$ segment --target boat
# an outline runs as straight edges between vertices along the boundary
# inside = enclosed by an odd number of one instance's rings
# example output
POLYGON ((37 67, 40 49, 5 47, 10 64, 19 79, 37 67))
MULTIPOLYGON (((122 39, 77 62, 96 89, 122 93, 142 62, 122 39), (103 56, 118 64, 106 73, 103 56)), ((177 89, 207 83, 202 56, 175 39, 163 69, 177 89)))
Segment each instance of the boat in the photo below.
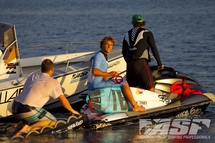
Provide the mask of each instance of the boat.
MULTIPOLYGON (((46 44, 39 44, 39 45, 23 47, 19 48, 15 25, 4 23, 0 23, 0 89, 0 118, 10 117, 11 113, 10 108, 14 98, 19 95, 28 76, 32 74, 40 71, 40 65, 43 59, 47 58, 52 60, 55 67, 55 71, 52 77, 59 81, 62 86, 65 95, 71 104, 75 103, 81 100, 78 96, 83 92, 87 90, 86 82, 89 70, 88 63, 96 51, 93 50, 89 51, 93 47, 99 47, 99 42, 58 42, 46 44), (82 52, 76 52, 78 48, 82 52), (82 49, 87 49, 87 51, 81 50, 82 49)), ((121 50, 116 48, 111 53, 109 57, 109 71, 117 71, 120 73, 125 71, 125 66, 126 64, 121 54, 121 50)), ((56 108, 62 106, 58 100, 50 99, 44 108, 48 110, 56 108)))
MULTIPOLYGON (((78 124, 78 127, 85 129, 91 129, 95 130, 104 128, 129 122, 134 122, 140 119, 169 118, 169 117, 180 118, 202 114, 210 104, 215 102, 215 95, 212 93, 207 91, 199 81, 188 75, 171 67, 166 67, 161 70, 157 70, 155 66, 150 66, 154 78, 156 91, 153 93, 147 90, 141 89, 138 87, 131 87, 133 95, 140 106, 146 107, 147 111, 145 112, 135 112, 131 111, 129 104, 124 105, 125 101, 122 96, 122 92, 117 89, 112 88, 114 87, 106 87, 110 92, 106 91, 102 93, 108 94, 110 93, 114 95, 114 101, 118 96, 123 101, 123 111, 117 110, 117 112, 111 111, 105 112, 98 106, 89 101, 89 96, 94 92, 98 93, 97 91, 87 91, 86 82, 89 70, 89 62, 95 51, 76 53, 70 53, 67 51, 63 54, 50 55, 50 56, 45 55, 27 58, 20 58, 16 35, 15 26, 9 24, 1 23, 0 38, 0 42, 4 48, 0 58, 0 63, 1 69, 0 80, 0 95, 1 117, 6 117, 10 115, 10 111, 6 108, 11 104, 13 99, 21 92, 25 81, 28 76, 33 73, 38 72, 41 61, 45 58, 49 58, 52 59, 55 65, 55 72, 53 77, 57 79, 61 84, 67 97, 71 103, 80 102, 84 103, 80 111, 83 117, 87 117, 87 121, 83 124, 78 124), (116 93, 111 90, 118 90, 116 93), (142 96, 146 96, 143 99, 142 96)), ((121 54, 121 50, 117 49, 112 52, 109 56, 109 71, 117 71, 121 74, 125 73, 126 64, 121 54)), ((66 124, 70 117, 64 117, 61 125, 57 129, 50 127, 45 127, 41 130, 36 132, 30 132, 27 136, 45 133, 44 130, 48 132, 48 133, 60 131, 64 129, 72 129, 69 124, 66 124)), ((53 108, 61 107, 61 105, 58 101, 50 100, 45 107, 48 111, 53 108)), ((99 97, 91 101, 100 102, 103 98, 100 90, 100 94, 95 95, 99 97)), ((79 42, 68 42, 59 44, 69 44, 69 50, 73 44, 84 44, 79 42)), ((47 47, 52 46, 56 44, 56 43, 49 45, 41 45, 47 47)), ((89 46, 90 43, 83 43, 89 46)), ((117 105, 122 103, 118 101, 117 105)))
MULTIPOLYGON (((86 104, 84 104, 80 112, 88 115, 89 119, 88 125, 86 125, 86 128, 95 129, 95 130, 111 126, 122 124, 128 122, 134 122, 140 119, 147 119, 170 118, 185 118, 194 116, 202 114, 206 109, 209 105, 215 102, 215 95, 212 93, 207 91, 204 87, 199 81, 192 77, 171 67, 166 67, 161 70, 157 70, 155 66, 150 66, 155 83, 156 95, 152 95, 149 91, 145 94, 139 94, 143 97, 140 100, 142 106, 146 107, 146 112, 134 112, 130 110, 114 112, 103 110, 101 109, 108 109, 108 106, 114 109, 115 108, 111 106, 117 106, 122 107, 121 103, 114 101, 118 98, 112 99, 114 98, 106 99, 102 96, 103 92, 95 93, 99 91, 94 91, 82 96, 82 100, 86 100, 86 104), (114 102, 115 105, 107 105, 102 102, 103 99, 110 102, 114 102), (148 99, 143 96, 147 96, 154 99, 148 99), (92 98, 91 102, 89 104, 89 98, 92 98), (150 100, 154 102, 151 106, 150 100), (157 99, 153 97, 153 96, 157 96, 157 99), (150 109, 148 106, 154 107, 150 109)), ((136 91, 143 90, 136 87, 130 87, 137 90, 132 92, 135 98, 137 96, 136 91)), ((112 93, 114 89, 110 86, 107 95, 112 93)), ((140 101, 136 100, 137 104, 140 101)), ((102 89, 99 90, 102 91, 102 89)))

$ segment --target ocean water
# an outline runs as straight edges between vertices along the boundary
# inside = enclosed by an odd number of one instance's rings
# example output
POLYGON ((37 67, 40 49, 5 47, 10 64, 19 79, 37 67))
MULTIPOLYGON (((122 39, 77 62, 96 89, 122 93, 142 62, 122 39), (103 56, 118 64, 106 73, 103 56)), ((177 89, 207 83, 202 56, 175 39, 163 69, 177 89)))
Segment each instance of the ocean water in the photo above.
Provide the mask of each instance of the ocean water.
MULTIPOLYGON (((193 1, 187 0, 180 1, 176 0, 121 0, 69 0, 65 0, 61 1, 55 0, 50 1, 22 0, 17 1, 13 0, 0 0, 0 21, 16 25, 19 46, 22 58, 27 55, 22 52, 22 48, 33 45, 38 44, 50 43, 67 41, 74 42, 93 42, 98 41, 106 35, 111 35, 116 39, 118 43, 121 43, 125 33, 132 27, 131 22, 132 15, 137 13, 142 14, 146 21, 146 28, 150 29, 153 33, 163 64, 167 66, 171 66, 192 76, 199 80, 205 87, 209 91, 215 94, 215 59, 215 30, 214 26, 215 20, 215 0, 197 0, 193 1)), ((102 142, 145 142, 149 143, 158 142, 165 143, 169 142, 173 143, 188 142, 192 143, 197 142, 215 142, 215 115, 215 105, 211 104, 207 109, 205 113, 198 118, 207 118, 211 120, 210 130, 202 133, 210 135, 211 139, 202 140, 198 139, 186 139, 182 140, 178 139, 154 139, 141 139, 138 132, 139 124, 127 124, 123 126, 115 127, 97 131, 72 131, 65 137, 48 136, 26 140, 25 142, 75 142, 89 142, 93 143, 102 142)), ((29 50, 28 56, 35 54, 29 50)), ((93 51, 99 49, 99 47, 94 47, 93 51)), ((74 49, 75 52, 81 49, 74 49)), ((86 51, 90 47, 86 47, 86 51)), ((50 50, 50 53, 55 52, 50 50)))

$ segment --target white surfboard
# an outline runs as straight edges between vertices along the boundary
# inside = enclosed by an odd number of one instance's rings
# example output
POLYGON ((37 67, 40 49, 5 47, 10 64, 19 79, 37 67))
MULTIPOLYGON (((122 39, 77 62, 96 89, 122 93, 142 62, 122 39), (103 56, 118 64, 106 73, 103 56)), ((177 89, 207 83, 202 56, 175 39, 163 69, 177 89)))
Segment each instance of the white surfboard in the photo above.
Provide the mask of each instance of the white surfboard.
POLYGON ((167 104, 162 98, 162 96, 157 93, 147 90, 139 88, 131 87, 130 88, 131 90, 135 100, 139 105, 141 105, 147 109, 150 109, 160 107, 167 105, 167 104))

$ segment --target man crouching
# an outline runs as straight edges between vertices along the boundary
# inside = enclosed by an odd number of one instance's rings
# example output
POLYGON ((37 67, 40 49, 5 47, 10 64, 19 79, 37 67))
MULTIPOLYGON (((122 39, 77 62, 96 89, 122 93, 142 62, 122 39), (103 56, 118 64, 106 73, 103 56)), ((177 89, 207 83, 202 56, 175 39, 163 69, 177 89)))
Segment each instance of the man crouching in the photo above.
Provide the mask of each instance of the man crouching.
POLYGON ((7 133, 7 136, 28 134, 27 133, 32 130, 36 130, 40 129, 45 126, 49 125, 50 126, 54 126, 56 122, 56 118, 49 112, 42 108, 48 101, 51 97, 54 99, 58 98, 58 99, 62 104, 65 108, 73 114, 79 114, 77 111, 72 108, 69 102, 62 92, 62 89, 60 83, 55 79, 51 77, 53 75, 54 71, 54 66, 53 62, 49 59, 46 59, 42 61, 41 68, 41 73, 36 73, 29 76, 24 85, 23 91, 15 98, 13 103, 12 106, 12 113, 14 117, 20 121, 17 125, 9 129, 7 133))

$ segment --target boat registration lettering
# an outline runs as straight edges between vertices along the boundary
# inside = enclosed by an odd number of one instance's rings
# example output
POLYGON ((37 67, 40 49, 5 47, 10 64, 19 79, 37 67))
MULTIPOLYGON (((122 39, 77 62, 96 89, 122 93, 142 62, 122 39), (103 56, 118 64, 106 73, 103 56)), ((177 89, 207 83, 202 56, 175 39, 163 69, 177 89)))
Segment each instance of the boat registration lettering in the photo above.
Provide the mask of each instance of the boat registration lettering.
POLYGON ((76 73, 72 75, 73 80, 74 79, 79 78, 81 78, 87 75, 88 73, 88 71, 84 71, 82 72, 76 73))
POLYGON ((108 65, 108 68, 111 68, 115 66, 120 64, 120 61, 117 61, 108 65))
POLYGON ((72 76, 72 78, 70 82, 71 83, 77 82, 81 80, 87 79, 88 72, 86 69, 85 71, 74 73, 72 76))
POLYGON ((23 87, 19 87, 21 88, 15 88, 7 90, 1 91, 0 92, 0 104, 4 103, 11 102, 11 100, 18 96, 21 92, 23 89, 23 87))

